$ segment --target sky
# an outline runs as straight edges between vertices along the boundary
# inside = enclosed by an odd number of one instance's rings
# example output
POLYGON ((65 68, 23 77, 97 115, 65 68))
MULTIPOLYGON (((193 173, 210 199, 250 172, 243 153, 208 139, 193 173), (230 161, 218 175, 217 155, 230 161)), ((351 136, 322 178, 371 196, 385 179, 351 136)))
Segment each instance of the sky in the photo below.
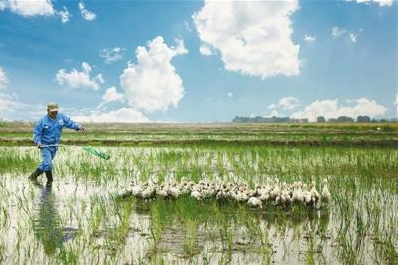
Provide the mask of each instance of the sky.
POLYGON ((397 49, 398 5, 395 0, 279 1, 106 1, 0 0, 0 119, 34 121, 46 114, 46 105, 50 102, 58 102, 61 112, 80 122, 171 122, 186 123, 229 122, 236 116, 247 116, 307 118, 312 122, 319 116, 332 119, 342 115, 354 117, 367 115, 373 118, 396 118, 398 111, 398 60, 397 49))

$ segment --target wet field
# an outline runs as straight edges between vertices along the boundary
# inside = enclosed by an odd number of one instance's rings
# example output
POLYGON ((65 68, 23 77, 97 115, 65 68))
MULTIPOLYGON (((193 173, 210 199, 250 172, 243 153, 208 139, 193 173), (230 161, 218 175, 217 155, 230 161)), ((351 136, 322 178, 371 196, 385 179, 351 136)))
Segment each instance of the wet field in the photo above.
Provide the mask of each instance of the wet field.
POLYGON ((209 145, 202 147, 126 147, 97 147, 112 158, 106 161, 85 152, 79 147, 61 147, 54 161, 55 182, 47 187, 44 174, 36 184, 28 181, 27 177, 40 161, 38 150, 32 147, 0 147, 0 263, 6 264, 255 264, 396 264, 398 243, 398 150, 390 148, 274 147, 209 145), (288 182, 300 181, 308 183, 315 179, 319 191, 323 177, 328 179, 332 200, 329 205, 316 209, 299 206, 281 207, 270 203, 259 209, 229 201, 219 202, 210 199, 198 201, 190 197, 181 197, 177 199, 155 199, 147 201, 134 198, 129 194, 131 180, 143 181, 156 177, 161 183, 170 178, 179 180, 184 177, 196 181, 203 179, 244 180, 251 185, 264 182, 268 177, 288 182))

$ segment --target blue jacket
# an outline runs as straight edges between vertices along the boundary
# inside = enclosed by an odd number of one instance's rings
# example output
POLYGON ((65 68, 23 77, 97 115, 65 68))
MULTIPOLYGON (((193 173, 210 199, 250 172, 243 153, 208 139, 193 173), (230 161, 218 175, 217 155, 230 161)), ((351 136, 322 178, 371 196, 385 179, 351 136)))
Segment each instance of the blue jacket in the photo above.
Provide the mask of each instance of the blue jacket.
POLYGON ((72 120, 67 116, 63 114, 58 113, 55 119, 50 118, 49 115, 46 115, 39 120, 35 126, 33 132, 33 139, 34 143, 39 144, 37 143, 46 144, 58 144, 62 133, 62 128, 65 127, 76 130, 80 129, 79 128, 79 124, 72 120))

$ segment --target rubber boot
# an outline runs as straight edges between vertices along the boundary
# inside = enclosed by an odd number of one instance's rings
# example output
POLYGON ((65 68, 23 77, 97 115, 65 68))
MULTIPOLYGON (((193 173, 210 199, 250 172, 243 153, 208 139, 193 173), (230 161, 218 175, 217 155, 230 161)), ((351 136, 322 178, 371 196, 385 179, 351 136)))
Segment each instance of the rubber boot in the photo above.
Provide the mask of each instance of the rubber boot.
POLYGON ((53 177, 51 169, 50 171, 45 171, 46 176, 47 180, 47 186, 51 185, 53 181, 53 177))
POLYGON ((37 181, 37 177, 38 177, 44 172, 42 171, 38 168, 28 177, 29 179, 29 180, 33 181, 37 181))

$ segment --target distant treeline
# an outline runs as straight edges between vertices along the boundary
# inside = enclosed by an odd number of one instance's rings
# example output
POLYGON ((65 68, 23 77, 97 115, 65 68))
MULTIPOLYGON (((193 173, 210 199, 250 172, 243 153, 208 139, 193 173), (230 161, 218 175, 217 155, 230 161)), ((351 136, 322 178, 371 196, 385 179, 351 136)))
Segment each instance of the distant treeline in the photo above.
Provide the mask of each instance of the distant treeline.
MULTIPOLYGON (((307 123, 309 122, 308 118, 296 119, 288 117, 278 117, 274 116, 270 117, 263 117, 259 116, 255 117, 243 117, 237 116, 231 121, 237 123, 307 123)), ((364 116, 359 116, 355 119, 351 117, 347 116, 340 116, 336 118, 332 118, 326 119, 322 116, 317 116, 317 122, 322 123, 328 122, 333 123, 348 123, 352 122, 367 123, 371 123, 398 122, 398 118, 384 119, 380 119, 370 118, 369 116, 363 115, 364 116)))

